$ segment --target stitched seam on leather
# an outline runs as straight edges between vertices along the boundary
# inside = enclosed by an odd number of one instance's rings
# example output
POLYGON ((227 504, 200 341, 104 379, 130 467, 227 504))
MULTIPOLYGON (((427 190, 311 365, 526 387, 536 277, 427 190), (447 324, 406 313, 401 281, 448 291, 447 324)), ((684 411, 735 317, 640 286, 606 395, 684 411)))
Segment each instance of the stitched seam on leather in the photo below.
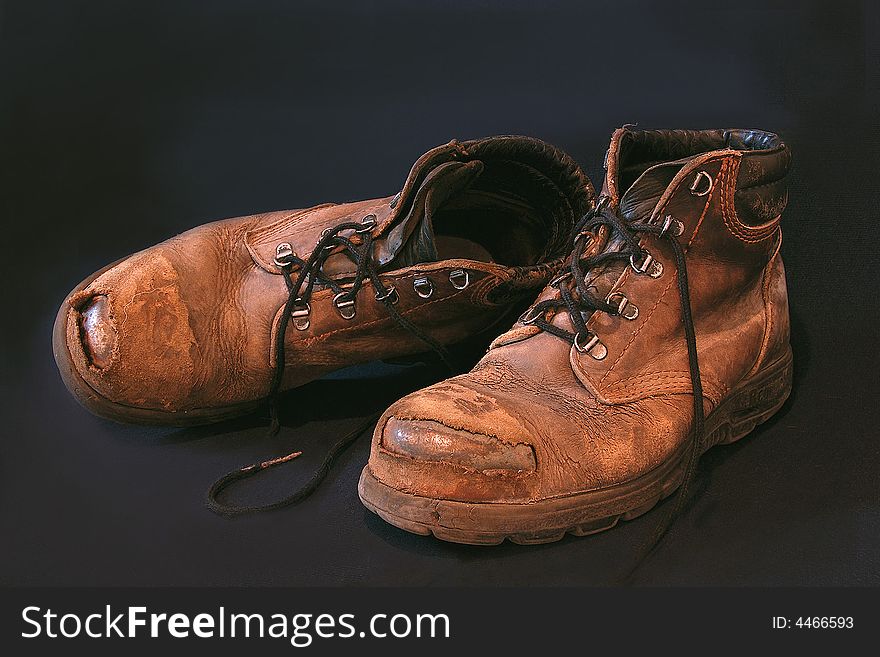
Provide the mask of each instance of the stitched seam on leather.
MULTIPOLYGON (((325 203, 295 212, 279 219, 266 226, 257 228, 247 232, 244 237, 244 243, 252 258, 256 262, 265 270, 274 274, 280 274, 279 270, 275 267, 270 255, 264 256, 258 252, 258 247, 264 247, 269 243, 291 233, 294 228, 291 224, 291 220, 306 220, 312 215, 326 209, 337 207, 345 204, 335 203, 325 203)), ((357 245, 361 243, 360 238, 356 235, 349 238, 357 245)), ((333 254, 342 252, 342 247, 338 246, 334 248, 333 254)), ((384 203, 377 203, 376 208, 384 207, 384 203)), ((291 271, 297 271, 300 267, 294 266, 291 271)), ((385 229, 381 227, 379 234, 385 229)), ((385 226, 387 219, 381 226, 385 226)))
MULTIPOLYGON (((632 392, 628 394, 623 394, 612 403, 615 405, 634 403, 646 398, 660 398, 682 394, 692 394, 692 387, 689 382, 682 379, 677 384, 653 385, 641 388, 636 392, 632 392)), ((703 397, 716 407, 720 403, 721 399, 714 391, 703 390, 703 397)))
MULTIPOLYGON (((639 375, 619 380, 608 387, 614 387, 626 385, 626 382, 638 379, 642 380, 667 379, 681 377, 689 379, 690 373, 685 370, 663 370, 644 375, 639 375)), ((727 389, 728 386, 708 380, 705 385, 710 387, 714 387, 720 389, 727 389)))
POLYGON ((721 212, 724 222, 731 234, 738 239, 747 243, 755 243, 763 241, 772 236, 779 224, 779 217, 759 227, 748 226, 739 219, 736 212, 734 195, 736 190, 734 177, 735 173, 733 165, 726 172, 725 180, 722 185, 723 191, 720 198, 721 212))
POLYGON ((758 368, 759 364, 766 349, 769 344, 773 323, 772 313, 770 311, 770 285, 772 278, 771 272, 775 263, 772 258, 762 273, 762 302, 765 319, 764 333, 757 357, 753 366, 749 371, 749 375, 758 368))
MULTIPOLYGON (((633 334, 630 339, 623 348, 615 361, 599 381, 597 386, 600 386, 611 373, 623 357, 629 347, 635 340, 644 327, 648 324, 651 318, 676 279, 672 278, 658 297, 652 307, 648 315, 633 334)), ((711 199, 713 195, 709 195, 697 224, 691 237, 686 246, 685 251, 687 253, 697 236, 701 226, 711 204, 711 199)), ((722 162, 721 168, 722 173, 729 160, 725 158, 722 162)), ((658 214, 662 214, 666 207, 673 197, 671 196, 658 214)), ((719 184, 719 188, 723 188, 723 184, 719 184)), ((723 177, 719 174, 719 180, 723 177)), ((621 279, 621 287, 623 283, 623 279, 621 279)), ((626 269, 625 274, 630 272, 626 269)))
POLYGON ((498 281, 497 277, 487 276, 475 283, 472 287, 472 302, 481 305, 487 305, 486 298, 491 290, 498 286, 499 281, 498 281))
POLYGON ((759 189, 763 187, 768 187, 782 182, 784 178, 780 176, 780 178, 770 182, 753 185, 745 186, 739 186, 734 192, 742 192, 742 191, 759 189))
POLYGON ((773 271, 776 267, 776 259, 781 248, 781 227, 779 233, 780 237, 776 246, 762 274, 763 278, 762 283, 762 299, 765 316, 765 328, 760 348, 754 364, 743 378, 744 379, 753 375, 759 370, 762 363, 766 357, 767 351, 774 326, 773 319, 773 315, 771 311, 771 289, 772 275, 773 271))
MULTIPOLYGON (((352 326, 343 327, 332 331, 301 340, 302 345, 309 346, 324 339, 333 335, 349 331, 353 331, 394 319, 390 314, 365 323, 359 323, 352 326)), ((430 301, 400 312, 401 315, 407 315, 437 303, 445 302, 460 296, 466 292, 466 290, 460 290, 449 296, 440 298, 430 301)))
POLYGON ((287 226, 287 222, 314 212, 320 209, 334 205, 335 204, 325 204, 302 210, 296 211, 271 223, 267 226, 260 227, 245 232, 242 241, 252 260, 263 270, 276 275, 280 275, 280 271, 271 260, 265 258, 257 251, 257 246, 260 239, 268 240, 269 237, 277 237, 276 233, 283 232, 277 229, 280 224, 285 224, 285 229, 287 226))
MULTIPOLYGON (((689 373, 682 371, 668 371, 664 373, 652 373, 648 375, 627 378, 608 386, 607 392, 613 391, 617 392, 624 391, 634 382, 648 387, 641 387, 639 392, 642 393, 656 390, 661 392, 670 391, 678 387, 668 382, 674 381, 686 386, 688 390, 692 390, 689 373)), ((703 380, 704 394, 715 401, 729 392, 730 387, 709 379, 703 380)))
MULTIPOLYGON (((401 315, 406 315, 437 303, 454 299, 468 292, 473 292, 474 288, 484 281, 493 279, 495 274, 474 269, 487 274, 473 285, 443 297, 439 297, 431 301, 424 302, 409 309, 401 311, 401 315)), ((329 332, 303 339, 300 343, 309 346, 330 336, 341 332, 355 330, 374 325, 388 319, 393 319, 390 314, 365 323, 357 323, 351 326, 342 327, 329 332)), ((277 334, 279 317, 284 307, 283 304, 276 312, 271 322, 270 344, 274 344, 275 336, 277 334)), ((415 279, 425 272, 415 271, 392 281, 398 284, 409 279, 415 279)), ((274 350, 270 349, 270 366, 274 366, 274 350)), ((442 271, 452 268, 445 266, 434 271, 442 271)), ((330 298, 329 293, 326 298, 330 298)), ((472 303, 476 300, 471 299, 472 303)))
POLYGON ((251 241, 247 238, 254 238, 252 239, 275 237, 288 228, 287 223, 292 219, 305 217, 324 209, 338 204, 332 203, 326 203, 302 210, 294 211, 286 216, 280 218, 267 226, 261 227, 248 232, 245 237, 245 241, 251 241))

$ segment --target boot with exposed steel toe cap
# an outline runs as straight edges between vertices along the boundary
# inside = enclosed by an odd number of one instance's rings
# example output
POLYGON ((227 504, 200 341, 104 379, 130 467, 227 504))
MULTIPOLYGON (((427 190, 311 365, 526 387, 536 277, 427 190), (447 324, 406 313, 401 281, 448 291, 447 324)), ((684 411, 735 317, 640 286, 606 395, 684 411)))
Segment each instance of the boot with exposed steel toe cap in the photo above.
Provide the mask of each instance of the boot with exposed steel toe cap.
POLYGON ((532 138, 503 136, 449 144, 430 150, 415 163, 400 193, 392 197, 231 219, 203 225, 106 267, 83 281, 64 301, 54 327, 54 353, 64 381, 76 397, 93 413, 120 421, 180 425, 212 422, 247 412, 278 391, 298 386, 344 366, 435 351, 446 359, 446 346, 487 333, 500 321, 521 311, 565 261, 572 224, 595 204, 592 186, 573 160, 558 149, 532 138))
POLYGON ((700 454, 713 445, 736 441, 777 411, 790 393, 792 367, 785 274, 780 256, 780 215, 785 205, 790 153, 777 136, 753 130, 639 131, 624 128, 614 133, 607 158, 606 184, 597 206, 575 226, 572 258, 509 332, 496 339, 488 353, 472 371, 404 397, 381 416, 359 487, 362 502, 387 521, 408 531, 463 543, 494 544, 507 539, 521 543, 540 543, 600 531, 642 514, 690 478, 700 454))

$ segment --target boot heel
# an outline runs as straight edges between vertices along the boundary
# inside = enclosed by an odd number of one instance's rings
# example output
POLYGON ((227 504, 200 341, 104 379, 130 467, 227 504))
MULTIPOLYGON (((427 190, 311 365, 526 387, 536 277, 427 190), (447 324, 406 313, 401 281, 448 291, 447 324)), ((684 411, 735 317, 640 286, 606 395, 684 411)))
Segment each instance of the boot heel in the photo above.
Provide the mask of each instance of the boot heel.
POLYGON ((759 424, 763 423, 778 411, 788 398, 792 385, 792 355, 789 347, 785 355, 744 382, 707 419, 708 431, 706 441, 706 449, 714 445, 733 443, 747 435, 759 424))

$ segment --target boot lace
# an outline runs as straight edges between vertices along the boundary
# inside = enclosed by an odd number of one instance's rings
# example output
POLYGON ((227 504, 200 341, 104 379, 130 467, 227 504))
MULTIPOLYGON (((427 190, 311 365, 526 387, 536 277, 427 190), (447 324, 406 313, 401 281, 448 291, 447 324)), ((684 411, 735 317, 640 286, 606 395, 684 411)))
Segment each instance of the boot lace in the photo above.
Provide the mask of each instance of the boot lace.
MULTIPOLYGON (((298 330, 307 330, 311 310, 310 301, 316 286, 324 286, 334 291, 333 304, 342 317, 349 320, 356 316, 357 295, 368 279, 372 283, 376 300, 382 303, 396 323, 429 347, 451 371, 455 369, 448 350, 399 312, 396 307, 399 297, 394 287, 383 282, 373 252, 374 239, 372 232, 376 224, 376 215, 367 215, 361 222, 346 221, 324 231, 310 254, 304 259, 298 257, 287 243, 278 244, 274 261, 281 271, 288 293, 272 346, 275 362, 267 398, 270 412, 269 435, 277 435, 281 426, 277 401, 283 381, 286 363, 285 350, 286 333, 292 319, 298 330), (327 259, 341 253, 356 266, 356 270, 350 281, 335 280, 323 272, 327 259), (360 238, 358 244, 352 239, 356 234, 360 238), (298 265, 297 275, 292 274, 298 265)), ((296 503, 310 495, 327 475, 336 457, 378 419, 381 413, 376 413, 366 419, 332 446, 320 467, 305 484, 284 498, 263 505, 241 505, 223 502, 219 498, 220 494, 234 482, 250 477, 266 469, 291 461, 303 453, 298 451, 239 468, 218 479, 207 492, 207 506, 220 515, 236 515, 276 509, 296 503)))
POLYGON ((683 477, 672 508, 654 530, 640 551, 641 557, 625 576, 623 581, 628 581, 648 556, 655 550, 680 514, 687 499, 687 493, 695 477, 697 462, 703 450, 705 422, 702 387, 688 281, 688 274, 684 248, 676 238, 683 233, 684 225, 669 215, 661 221, 627 221, 612 207, 607 197, 602 197, 596 207, 585 215, 574 229, 574 248, 568 271, 559 276, 551 283, 559 292, 558 298, 542 300, 527 311, 520 320, 527 324, 531 324, 572 344, 578 351, 591 353, 597 359, 604 358, 605 352, 598 337, 587 328, 587 321, 593 312, 603 312, 613 316, 626 316, 627 297, 611 295, 603 299, 594 294, 595 287, 586 283, 587 276, 598 267, 613 261, 626 261, 638 273, 650 273, 653 267, 661 267, 640 243, 639 235, 653 235, 668 242, 674 255, 682 320, 687 348, 693 403, 692 439, 688 449, 683 477), (588 257, 583 256, 595 236, 597 228, 606 226, 609 232, 604 249, 588 257), (552 324, 552 315, 559 311, 567 312, 574 332, 552 324), (609 248, 614 241, 620 248, 609 248), (617 298, 622 300, 618 303, 612 303, 617 298))

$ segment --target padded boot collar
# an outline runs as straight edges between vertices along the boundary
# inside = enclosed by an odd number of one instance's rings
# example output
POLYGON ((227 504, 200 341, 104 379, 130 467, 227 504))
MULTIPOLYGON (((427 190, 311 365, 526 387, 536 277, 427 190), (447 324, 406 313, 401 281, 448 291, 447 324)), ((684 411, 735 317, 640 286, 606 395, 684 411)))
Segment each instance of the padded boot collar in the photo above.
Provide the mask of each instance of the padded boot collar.
POLYGON ((610 197, 613 203, 618 204, 633 180, 627 180, 627 171, 640 163, 642 171, 656 164, 688 159, 696 155, 716 151, 731 150, 740 152, 744 162, 749 162, 737 183, 742 187, 762 184, 783 178, 789 169, 791 161, 790 151, 775 133, 751 129, 681 130, 637 130, 631 125, 626 125, 613 132, 605 163, 607 173, 603 192, 610 197))

